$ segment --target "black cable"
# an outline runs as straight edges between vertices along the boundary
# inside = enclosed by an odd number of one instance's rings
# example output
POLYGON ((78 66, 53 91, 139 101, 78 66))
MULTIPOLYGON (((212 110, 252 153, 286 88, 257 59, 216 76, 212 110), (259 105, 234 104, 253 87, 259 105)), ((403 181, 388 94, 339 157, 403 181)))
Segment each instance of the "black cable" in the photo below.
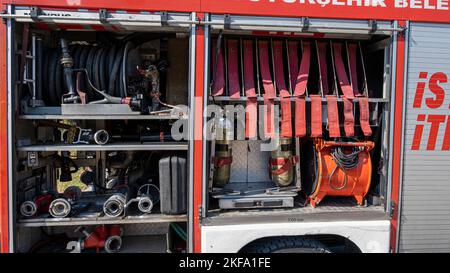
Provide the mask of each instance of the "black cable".
POLYGON ((351 147, 336 146, 331 149, 331 155, 336 164, 336 165, 329 177, 329 186, 335 190, 340 190, 344 189, 347 185, 348 181, 348 175, 346 171, 354 168, 358 166, 359 160, 359 153, 364 150, 360 147, 355 147, 349 148, 351 147), (332 178, 336 172, 339 167, 344 173, 344 182, 340 186, 336 186, 331 183, 332 178), (350 153, 344 152, 351 149, 350 153))

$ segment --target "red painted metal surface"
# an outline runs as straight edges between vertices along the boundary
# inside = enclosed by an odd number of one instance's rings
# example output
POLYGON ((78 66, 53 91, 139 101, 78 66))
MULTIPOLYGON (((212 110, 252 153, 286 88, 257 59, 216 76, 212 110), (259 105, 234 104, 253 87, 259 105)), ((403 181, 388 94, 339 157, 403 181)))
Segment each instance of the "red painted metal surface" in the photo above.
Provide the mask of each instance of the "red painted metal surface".
MULTIPOLYGON (((392 182, 391 201, 394 205, 394 213, 391 219, 391 227, 390 244, 392 251, 396 251, 397 234, 399 215, 398 216, 399 199, 400 171, 402 167, 400 160, 401 155, 402 137, 403 129, 402 125, 403 103, 404 76, 405 56, 405 38, 402 32, 400 33, 397 42, 397 53, 395 77, 395 104, 393 142, 393 154, 392 177, 392 182)), ((405 26, 405 22, 399 22, 401 26, 405 26)))
POLYGON ((1 146, 0 153, 0 223, 0 252, 9 252, 9 237, 8 233, 9 229, 8 210, 9 206, 8 193, 8 178, 7 180, 8 172, 7 147, 7 68, 7 55, 6 26, 4 23, 0 23, 0 142, 1 146))
MULTIPOLYGON (((193 194, 193 243, 193 250, 196 254, 201 252, 201 228, 200 217, 201 217, 199 209, 202 205, 203 191, 202 192, 203 156, 203 111, 204 107, 203 103, 205 94, 204 93, 204 77, 205 73, 204 69, 205 47, 205 36, 204 27, 198 27, 196 30, 196 35, 195 39, 196 43, 195 62, 195 89, 194 94, 195 94, 194 117, 194 153, 193 194)), ((197 17, 204 19, 204 14, 199 13, 197 17)))
POLYGON ((430 22, 450 22, 450 13, 448 6, 438 10, 437 0, 422 0, 414 1, 413 7, 410 0, 382 0, 360 1, 363 3, 384 3, 385 7, 379 5, 373 6, 356 6, 356 1, 334 0, 234 0, 201 0, 201 10, 205 12, 224 14, 258 15, 273 16, 296 17, 334 18, 341 19, 366 19, 389 20, 408 20, 430 22), (346 4, 351 1, 352 6, 346 4), (406 2, 408 6, 402 7, 406 2), (397 1, 397 8, 395 4, 397 1))

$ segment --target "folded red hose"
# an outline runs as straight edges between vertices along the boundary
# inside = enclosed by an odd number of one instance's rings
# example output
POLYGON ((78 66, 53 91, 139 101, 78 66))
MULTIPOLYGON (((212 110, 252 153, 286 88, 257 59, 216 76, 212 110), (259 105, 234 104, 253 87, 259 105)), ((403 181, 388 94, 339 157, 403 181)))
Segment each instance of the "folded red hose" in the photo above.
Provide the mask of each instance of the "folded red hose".
POLYGON ((278 89, 281 102, 281 112, 282 116, 281 121, 281 137, 292 137, 292 125, 291 116, 292 118, 291 109, 291 95, 286 87, 284 76, 283 61, 283 41, 274 41, 273 44, 274 64, 275 70, 275 77, 277 89, 278 89))
MULTIPOLYGON (((295 137, 302 137, 306 135, 306 112, 305 101, 304 97, 308 80, 310 63, 310 57, 311 51, 309 42, 303 42, 303 52, 301 61, 299 71, 295 78, 295 87, 294 91, 295 101, 295 137)), ((291 43, 291 48, 294 50, 289 50, 289 58, 290 62, 294 62, 297 57, 297 51, 291 43)))
POLYGON ((259 54, 260 68, 263 85, 264 93, 265 114, 264 123, 264 133, 266 138, 272 138, 275 136, 274 125, 274 100, 276 95, 270 71, 269 58, 268 41, 258 41, 259 54))
POLYGON ((255 90, 254 78, 253 57, 253 44, 251 40, 244 40, 243 43, 244 61, 243 59, 244 67, 244 86, 245 94, 247 98, 246 113, 246 138, 257 138, 257 96, 255 90))
POLYGON ((238 40, 228 40, 228 86, 230 98, 231 98, 235 99, 240 97, 239 71, 238 70, 238 40))
POLYGON ((217 40, 214 40, 212 44, 212 67, 213 69, 212 74, 213 82, 211 94, 213 96, 218 96, 223 95, 224 91, 224 71, 223 54, 221 49, 220 47, 217 55, 217 40), (217 64, 216 62, 217 59, 217 64))

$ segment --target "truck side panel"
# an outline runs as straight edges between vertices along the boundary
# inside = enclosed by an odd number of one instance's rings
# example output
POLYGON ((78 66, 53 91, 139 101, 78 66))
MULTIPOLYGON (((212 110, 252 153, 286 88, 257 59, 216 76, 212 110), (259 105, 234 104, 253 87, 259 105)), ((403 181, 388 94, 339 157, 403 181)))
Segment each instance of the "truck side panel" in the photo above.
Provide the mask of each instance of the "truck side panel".
POLYGON ((410 23, 408 68, 407 75, 407 102, 404 132, 403 173, 401 199, 401 209, 399 243, 399 252, 450 252, 450 214, 449 210, 450 204, 450 168, 450 84, 449 80, 450 72, 450 57, 448 50, 450 46, 450 25, 444 24, 410 23))

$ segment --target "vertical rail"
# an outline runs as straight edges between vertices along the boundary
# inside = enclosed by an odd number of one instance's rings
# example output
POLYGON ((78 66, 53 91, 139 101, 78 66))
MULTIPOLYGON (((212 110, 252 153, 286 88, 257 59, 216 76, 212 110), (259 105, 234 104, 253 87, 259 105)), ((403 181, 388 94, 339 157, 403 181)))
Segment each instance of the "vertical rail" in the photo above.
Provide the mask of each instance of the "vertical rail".
MULTIPOLYGON (((7 26, 1 22, 0 25, 0 37, 3 37, 0 41, 0 142, 1 146, 0 153, 0 161, 4 163, 0 165, 0 252, 3 253, 9 252, 9 219, 8 176, 8 152, 6 148, 8 145, 8 88, 8 80, 7 76, 8 70, 8 63, 7 54, 9 39, 6 39, 8 33, 7 26)), ((12 20, 7 20, 8 27, 9 29, 10 21, 12 20)))
MULTIPOLYGON (((187 226, 188 240, 187 244, 188 252, 193 252, 193 213, 194 209, 193 204, 193 186, 194 180, 193 178, 194 168, 193 164, 194 160, 194 135, 193 131, 194 125, 194 116, 193 109, 195 102, 195 58, 196 49, 195 42, 195 35, 196 31, 195 26, 191 26, 189 41, 189 85, 188 100, 189 108, 188 131, 189 132, 188 137, 189 144, 188 151, 188 176, 189 180, 188 187, 188 222, 187 226)), ((195 14, 194 11, 191 15, 191 19, 195 18, 195 14)))
MULTIPOLYGON (((399 225, 399 216, 398 212, 401 174, 402 163, 401 160, 403 132, 403 122, 404 88, 405 70, 406 66, 405 53, 406 48, 405 43, 405 37, 404 33, 398 33, 397 39, 396 56, 395 81, 395 88, 392 90, 395 92, 394 111, 393 143, 392 144, 393 149, 392 162, 392 176, 391 199, 391 204, 392 202, 394 212, 391 219, 391 229, 390 244, 392 252, 396 252, 398 242, 397 233, 399 225)), ((407 23, 404 21, 400 21, 399 24, 403 27, 407 23)))
MULTIPOLYGON (((193 144, 193 152, 194 158, 192 163, 193 165, 193 194, 192 198, 193 202, 193 218, 192 224, 193 238, 192 251, 196 253, 201 252, 201 215, 203 194, 203 164, 204 160, 203 131, 204 123, 203 125, 204 95, 205 88, 204 83, 205 69, 204 71, 205 57, 205 26, 196 26, 195 33, 195 73, 194 104, 191 111, 194 120, 192 130, 194 135, 193 144)), ((206 14, 202 13, 198 13, 197 16, 200 20, 204 20, 206 14)))

